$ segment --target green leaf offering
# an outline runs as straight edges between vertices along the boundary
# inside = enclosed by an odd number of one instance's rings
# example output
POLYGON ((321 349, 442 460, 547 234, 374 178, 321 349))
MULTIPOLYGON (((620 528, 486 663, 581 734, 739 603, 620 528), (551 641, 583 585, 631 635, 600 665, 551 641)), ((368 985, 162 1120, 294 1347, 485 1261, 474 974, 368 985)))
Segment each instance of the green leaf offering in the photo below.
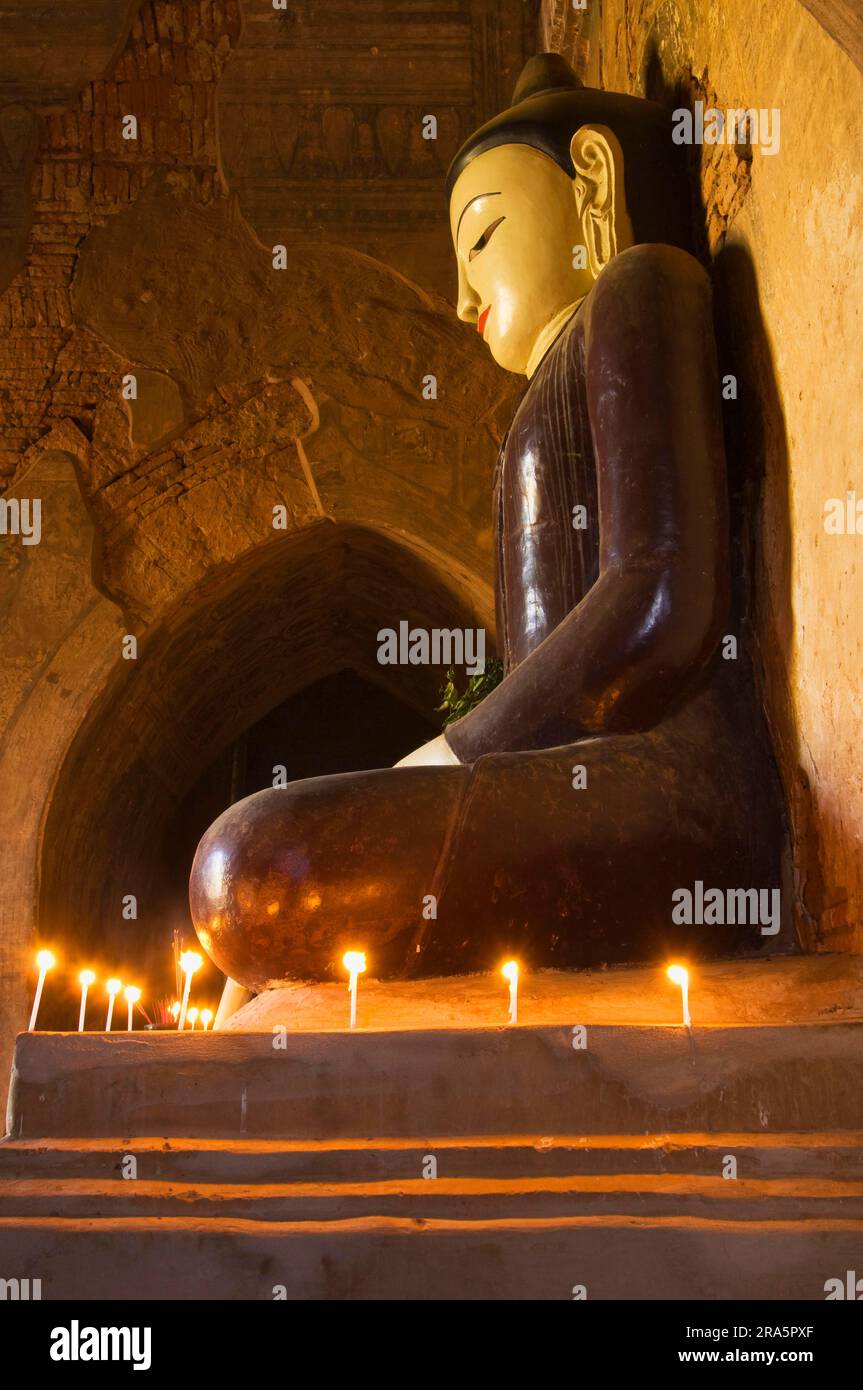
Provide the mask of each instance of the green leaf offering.
POLYGON ((450 724, 461 718, 482 701, 503 679, 503 662, 497 658, 489 658, 483 672, 470 677, 464 693, 460 695, 455 684, 455 672, 453 667, 447 671, 446 680, 441 689, 441 703, 435 711, 446 714, 442 725, 445 729, 450 724))

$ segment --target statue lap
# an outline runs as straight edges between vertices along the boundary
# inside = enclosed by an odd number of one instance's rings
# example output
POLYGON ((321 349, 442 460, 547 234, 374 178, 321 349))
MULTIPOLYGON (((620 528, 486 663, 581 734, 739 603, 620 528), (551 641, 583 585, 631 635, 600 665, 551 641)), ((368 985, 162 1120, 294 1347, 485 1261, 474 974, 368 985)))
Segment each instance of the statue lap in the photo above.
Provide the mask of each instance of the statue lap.
POLYGON ((222 880, 207 894, 207 874, 192 874, 192 908, 204 946, 227 975, 255 991, 281 979, 339 979, 342 951, 358 944, 369 953, 371 971, 379 978, 421 977, 491 969, 512 953, 531 968, 575 968, 653 959, 683 948, 695 959, 753 951, 777 944, 753 926, 674 925, 672 894, 678 889, 780 887, 783 834, 766 811, 774 799, 773 769, 763 757, 757 729, 748 734, 710 687, 650 732, 589 739, 547 750, 485 755, 470 767, 389 769, 310 779, 259 793, 232 807, 206 832, 198 859, 223 864, 222 880))

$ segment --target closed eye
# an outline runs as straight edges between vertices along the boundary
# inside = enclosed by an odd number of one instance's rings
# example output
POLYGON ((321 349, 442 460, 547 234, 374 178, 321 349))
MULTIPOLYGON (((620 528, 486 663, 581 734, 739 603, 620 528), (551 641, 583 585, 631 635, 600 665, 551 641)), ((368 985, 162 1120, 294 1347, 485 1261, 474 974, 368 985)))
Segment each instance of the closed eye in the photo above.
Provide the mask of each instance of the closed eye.
POLYGON ((468 259, 470 261, 483 250, 490 240, 497 227, 505 220, 505 216, 501 216, 489 225, 469 252, 468 259))

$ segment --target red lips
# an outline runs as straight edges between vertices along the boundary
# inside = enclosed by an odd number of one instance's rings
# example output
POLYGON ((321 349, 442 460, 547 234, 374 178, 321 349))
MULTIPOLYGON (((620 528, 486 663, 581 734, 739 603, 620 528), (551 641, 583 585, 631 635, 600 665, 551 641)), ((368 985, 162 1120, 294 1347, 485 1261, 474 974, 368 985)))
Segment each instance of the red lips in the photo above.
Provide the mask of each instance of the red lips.
POLYGON ((480 334, 484 334, 484 330, 487 319, 490 312, 491 304, 480 315, 477 322, 477 330, 480 334))

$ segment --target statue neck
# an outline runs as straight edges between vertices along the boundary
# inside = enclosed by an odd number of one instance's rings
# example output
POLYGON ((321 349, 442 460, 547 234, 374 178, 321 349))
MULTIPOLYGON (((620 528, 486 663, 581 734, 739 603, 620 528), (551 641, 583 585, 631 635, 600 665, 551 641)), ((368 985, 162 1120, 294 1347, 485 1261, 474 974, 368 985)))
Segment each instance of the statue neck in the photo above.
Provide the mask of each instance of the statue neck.
POLYGON ((552 317, 538 335, 529 355, 526 367, 526 375, 528 379, 532 378, 542 359, 587 296, 582 297, 566 306, 552 317))

